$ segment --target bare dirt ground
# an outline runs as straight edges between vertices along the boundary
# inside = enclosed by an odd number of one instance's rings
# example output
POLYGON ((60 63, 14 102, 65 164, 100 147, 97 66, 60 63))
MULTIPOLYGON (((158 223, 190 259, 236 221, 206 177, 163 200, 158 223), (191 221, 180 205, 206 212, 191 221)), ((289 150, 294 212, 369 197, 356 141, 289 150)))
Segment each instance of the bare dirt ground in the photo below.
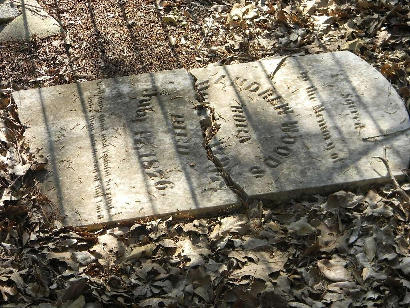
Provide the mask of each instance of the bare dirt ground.
POLYGON ((0 205, 0 307, 7 307, 350 307, 408 307, 410 303, 410 264, 409 201, 406 197, 410 190, 408 178, 401 191, 392 183, 366 191, 341 192, 327 196, 313 196, 308 200, 293 201, 271 208, 266 204, 258 204, 255 209, 262 215, 250 215, 249 211, 217 218, 189 219, 185 221, 161 220, 91 232, 79 229, 61 227, 47 201, 29 181, 30 174, 44 166, 31 156, 23 136, 24 128, 20 125, 15 107, 10 100, 11 90, 52 85, 171 69, 201 67, 214 62, 226 64, 256 60, 268 56, 304 54, 348 49, 375 66, 392 83, 408 107, 410 103, 409 8, 407 1, 388 0, 318 1, 259 1, 240 2, 233 8, 234 1, 177 0, 173 1, 75 0, 40 0, 40 4, 63 25, 64 34, 43 39, 35 39, 29 43, 0 43, 0 109, 2 118, 0 178, 2 197, 0 205))

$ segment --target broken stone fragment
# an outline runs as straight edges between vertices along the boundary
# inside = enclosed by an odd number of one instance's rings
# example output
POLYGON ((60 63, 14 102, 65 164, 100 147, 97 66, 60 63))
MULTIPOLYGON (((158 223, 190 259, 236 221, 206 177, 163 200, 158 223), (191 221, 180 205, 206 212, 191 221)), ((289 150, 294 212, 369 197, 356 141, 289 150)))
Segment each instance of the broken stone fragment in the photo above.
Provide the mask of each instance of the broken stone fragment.
POLYGON ((0 3, 0 25, 4 23, 6 23, 12 20, 18 16, 19 14, 20 16, 20 12, 15 5, 15 4, 9 1, 4 1, 6 2, 0 3))
POLYGON ((0 42, 9 41, 28 41, 34 36, 41 38, 59 34, 61 30, 59 23, 45 11, 42 8, 36 0, 25 0, 23 5, 18 6, 25 13, 16 17, 5 26, 0 32, 0 42))

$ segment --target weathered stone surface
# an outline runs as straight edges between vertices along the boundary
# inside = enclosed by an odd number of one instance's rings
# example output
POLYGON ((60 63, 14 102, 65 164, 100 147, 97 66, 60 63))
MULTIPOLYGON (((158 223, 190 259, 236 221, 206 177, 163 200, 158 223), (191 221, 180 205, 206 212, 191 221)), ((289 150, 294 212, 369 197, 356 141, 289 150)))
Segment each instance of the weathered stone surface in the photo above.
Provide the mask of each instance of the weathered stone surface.
POLYGON ((26 0, 19 2, 19 7, 22 12, 22 14, 15 18, 4 27, 0 32, 0 42, 5 41, 28 41, 34 36, 41 38, 59 34, 61 32, 61 28, 58 22, 45 11, 41 7, 36 0, 26 0))
MULTIPOLYGON (((410 143, 409 117, 400 98, 384 77, 369 65, 349 52, 339 52, 318 55, 263 60, 251 63, 226 66, 212 66, 191 71, 198 79, 196 87, 214 109, 220 129, 212 141, 212 149, 231 176, 250 196, 278 199, 292 198, 304 193, 321 192, 387 180, 387 173, 383 164, 372 157, 386 154, 395 175, 401 175, 400 169, 407 168, 409 163, 410 143)), ((197 112, 194 108, 195 96, 191 79, 185 70, 173 71, 16 92, 14 96, 22 122, 27 126, 26 135, 32 149, 39 148, 41 153, 48 157, 48 172, 44 173, 43 189, 65 216, 65 225, 86 225, 189 210, 209 210, 235 203, 237 198, 226 185, 207 157, 202 145, 203 139, 197 112)))
POLYGON ((225 184, 208 159, 202 144, 202 134, 197 113, 192 102, 193 98, 192 81, 185 70, 176 71, 60 86, 16 92, 14 97, 18 105, 20 118, 28 127, 26 134, 32 149, 38 148, 49 159, 48 171, 44 176, 44 191, 60 209, 65 218, 64 223, 68 225, 85 225, 188 210, 204 210, 217 206, 236 203, 236 197, 225 184))
POLYGON ((0 0, 0 24, 7 22, 8 22, 18 16, 20 13, 19 11, 14 3, 9 1, 10 0, 0 0))
POLYGON ((386 167, 373 156, 384 156, 385 151, 396 176, 402 175, 401 170, 409 165, 410 141, 409 118, 401 99, 386 79, 372 67, 350 52, 338 52, 310 56, 263 60, 257 62, 227 66, 211 66, 206 69, 199 69, 192 72, 198 79, 198 86, 214 109, 221 127, 213 143, 214 152, 234 179, 251 196, 278 198, 291 198, 303 192, 322 191, 385 180, 387 175, 386 167))

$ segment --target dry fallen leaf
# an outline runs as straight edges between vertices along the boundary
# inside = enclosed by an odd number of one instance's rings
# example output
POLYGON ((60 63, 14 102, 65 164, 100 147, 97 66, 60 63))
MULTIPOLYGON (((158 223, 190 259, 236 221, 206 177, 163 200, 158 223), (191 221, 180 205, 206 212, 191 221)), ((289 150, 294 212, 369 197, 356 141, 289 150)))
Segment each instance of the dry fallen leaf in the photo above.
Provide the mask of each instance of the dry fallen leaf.
POLYGON ((307 221, 307 217, 303 217, 297 221, 292 223, 287 227, 290 232, 293 232, 299 236, 303 236, 308 235, 316 231, 316 229, 310 225, 307 221))
POLYGON ((318 267, 322 274, 328 279, 332 281, 338 282, 341 281, 348 281, 352 278, 350 274, 345 267, 346 262, 338 257, 334 257, 334 258, 330 260, 324 259, 317 262, 318 267))
POLYGON ((140 246, 133 248, 131 252, 127 255, 126 256, 126 260, 128 261, 140 259, 142 257, 149 257, 151 256, 153 251, 156 247, 158 245, 151 243, 153 244, 149 244, 141 246, 140 246))
POLYGON ((216 225, 215 227, 210 235, 211 240, 216 240, 230 233, 242 233, 246 231, 248 227, 247 225, 248 221, 247 217, 244 215, 239 215, 235 216, 229 216, 221 219, 221 225, 216 225))
POLYGON ((186 239, 182 240, 177 243, 178 248, 176 254, 180 254, 181 256, 186 257, 190 260, 187 265, 191 267, 199 265, 203 265, 205 262, 203 258, 203 256, 207 256, 212 253, 209 249, 202 247, 198 247, 194 245, 193 244, 190 239, 186 239))

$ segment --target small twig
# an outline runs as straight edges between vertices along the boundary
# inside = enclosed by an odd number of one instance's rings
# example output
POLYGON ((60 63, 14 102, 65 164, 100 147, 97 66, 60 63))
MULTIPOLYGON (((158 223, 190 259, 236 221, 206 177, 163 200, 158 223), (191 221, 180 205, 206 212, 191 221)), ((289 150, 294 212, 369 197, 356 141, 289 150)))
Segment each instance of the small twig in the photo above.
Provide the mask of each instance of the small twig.
POLYGON ((408 131, 410 128, 410 126, 401 130, 396 131, 389 133, 378 135, 377 136, 363 137, 362 140, 364 141, 377 138, 382 137, 389 136, 397 134, 408 131))
POLYGON ((371 36, 375 35, 376 33, 383 24, 392 14, 396 12, 400 6, 396 6, 386 14, 375 26, 371 31, 369 34, 371 36))
POLYGON ((273 80, 273 78, 282 66, 287 58, 292 57, 288 55, 288 56, 283 57, 277 65, 274 71, 270 74, 269 75, 270 79, 273 80))
MULTIPOLYGON (((403 199, 407 204, 410 204, 410 198, 408 194, 403 190, 393 174, 390 166, 387 159, 378 156, 376 157, 372 157, 382 161, 386 168, 389 176, 393 183, 396 189, 403 199)), ((400 203, 400 208, 405 215, 407 220, 408 218, 407 210, 406 212, 400 203)))

